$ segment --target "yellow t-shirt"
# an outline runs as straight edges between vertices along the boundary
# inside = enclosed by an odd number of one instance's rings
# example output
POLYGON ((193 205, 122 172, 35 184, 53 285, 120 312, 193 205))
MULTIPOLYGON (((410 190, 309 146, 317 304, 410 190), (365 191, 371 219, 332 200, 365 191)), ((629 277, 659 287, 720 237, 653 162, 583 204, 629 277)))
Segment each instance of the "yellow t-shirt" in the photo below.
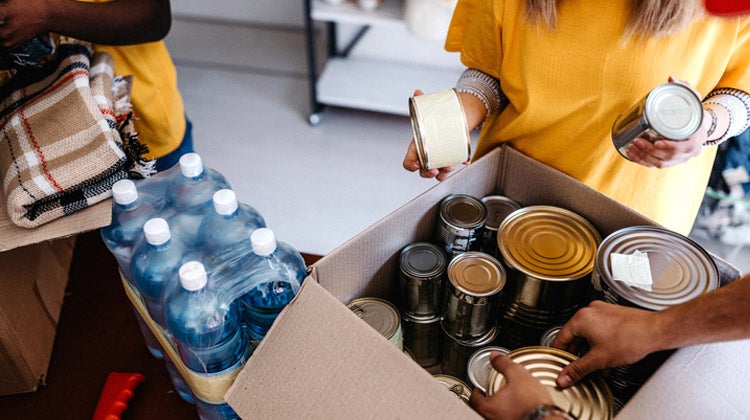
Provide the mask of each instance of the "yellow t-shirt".
POLYGON ((180 144, 185 132, 186 124, 182 98, 178 89, 176 71, 166 46, 163 41, 126 46, 110 46, 94 45, 94 51, 107 51, 114 59, 116 75, 133 75, 131 99, 136 117, 135 127, 139 135, 139 140, 149 148, 148 158, 157 158, 163 156, 176 149, 180 144))
POLYGON ((525 154, 566 173, 672 230, 685 234, 689 232, 702 199, 715 155, 715 148, 708 147, 697 157, 683 164, 665 169, 647 168, 631 162, 619 155, 612 143, 611 128, 618 115, 640 100, 652 89, 672 76, 689 82, 704 96, 716 87, 731 87, 750 92, 750 21, 746 18, 701 18, 679 33, 663 38, 625 43, 622 36, 627 22, 631 1, 615 0, 594 3, 577 0, 559 1, 558 23, 555 29, 531 25, 523 18, 524 2, 516 0, 460 0, 456 7, 446 42, 446 50, 460 53, 463 64, 497 77, 511 104, 502 113, 489 117, 483 126, 474 160, 505 141, 525 154))

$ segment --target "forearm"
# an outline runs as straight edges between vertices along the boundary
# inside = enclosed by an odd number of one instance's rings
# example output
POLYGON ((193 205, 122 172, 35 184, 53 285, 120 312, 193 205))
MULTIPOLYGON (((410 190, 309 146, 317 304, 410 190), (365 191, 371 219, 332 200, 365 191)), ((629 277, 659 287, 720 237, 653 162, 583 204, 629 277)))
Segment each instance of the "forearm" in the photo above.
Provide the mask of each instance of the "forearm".
POLYGON ((116 0, 108 2, 96 3, 84 2, 73 0, 59 0, 51 3, 48 12, 47 26, 49 32, 71 37, 103 45, 125 45, 156 41, 164 38, 169 31, 171 24, 171 12, 169 0, 116 0))
POLYGON ((499 80, 494 77, 479 70, 469 68, 464 71, 458 80, 455 88, 459 95, 466 114, 470 130, 479 126, 491 115, 501 112, 508 104, 508 100, 502 91, 499 80))
POLYGON ((692 345, 750 338, 750 301, 750 274, 726 286, 682 304, 667 309, 658 313, 656 317, 656 325, 661 334, 655 338, 655 350, 672 349, 692 345))

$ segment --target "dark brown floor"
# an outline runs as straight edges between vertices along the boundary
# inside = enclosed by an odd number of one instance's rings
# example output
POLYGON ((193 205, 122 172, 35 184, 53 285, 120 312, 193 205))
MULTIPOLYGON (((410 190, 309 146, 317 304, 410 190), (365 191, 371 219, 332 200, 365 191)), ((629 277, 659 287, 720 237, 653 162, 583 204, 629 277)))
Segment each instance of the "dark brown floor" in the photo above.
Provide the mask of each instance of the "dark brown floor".
MULTIPOLYGON (((106 379, 109 372, 135 372, 145 376, 145 381, 139 385, 122 419, 198 419, 195 407, 183 400, 174 392, 163 362, 155 358, 147 351, 131 306, 122 288, 114 259, 102 243, 98 230, 78 236, 70 272, 70 278, 63 306, 47 377, 46 386, 33 393, 0 397, 0 419, 89 419, 93 414, 106 379)), ((308 266, 321 257, 303 254, 308 266)))

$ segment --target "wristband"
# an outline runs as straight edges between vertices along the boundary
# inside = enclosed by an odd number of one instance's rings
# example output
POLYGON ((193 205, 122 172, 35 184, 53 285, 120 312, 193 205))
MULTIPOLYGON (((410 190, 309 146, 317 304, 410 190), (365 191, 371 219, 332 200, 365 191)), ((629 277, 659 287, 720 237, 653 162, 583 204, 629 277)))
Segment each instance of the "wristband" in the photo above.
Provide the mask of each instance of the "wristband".
POLYGON ((550 416, 556 416, 566 420, 577 420, 577 417, 570 413, 565 411, 559 407, 555 405, 551 404, 541 404, 535 408, 532 412, 525 416, 523 420, 542 420, 550 416))

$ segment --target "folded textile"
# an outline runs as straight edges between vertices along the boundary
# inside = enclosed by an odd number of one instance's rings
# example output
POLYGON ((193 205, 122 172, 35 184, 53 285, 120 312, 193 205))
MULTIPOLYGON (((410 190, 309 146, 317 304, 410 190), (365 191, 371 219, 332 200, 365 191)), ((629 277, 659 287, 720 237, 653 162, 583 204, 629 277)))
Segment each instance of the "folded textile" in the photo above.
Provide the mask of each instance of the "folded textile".
POLYGON ((0 87, 0 173, 3 183, 3 199, 11 220, 19 226, 32 228, 87 207, 111 196, 111 186, 120 179, 147 175, 150 171, 148 162, 141 172, 136 168, 142 148, 135 135, 126 79, 114 76, 112 57, 105 53, 93 54, 90 44, 72 40, 58 44, 57 57, 40 67, 17 72, 0 87))

